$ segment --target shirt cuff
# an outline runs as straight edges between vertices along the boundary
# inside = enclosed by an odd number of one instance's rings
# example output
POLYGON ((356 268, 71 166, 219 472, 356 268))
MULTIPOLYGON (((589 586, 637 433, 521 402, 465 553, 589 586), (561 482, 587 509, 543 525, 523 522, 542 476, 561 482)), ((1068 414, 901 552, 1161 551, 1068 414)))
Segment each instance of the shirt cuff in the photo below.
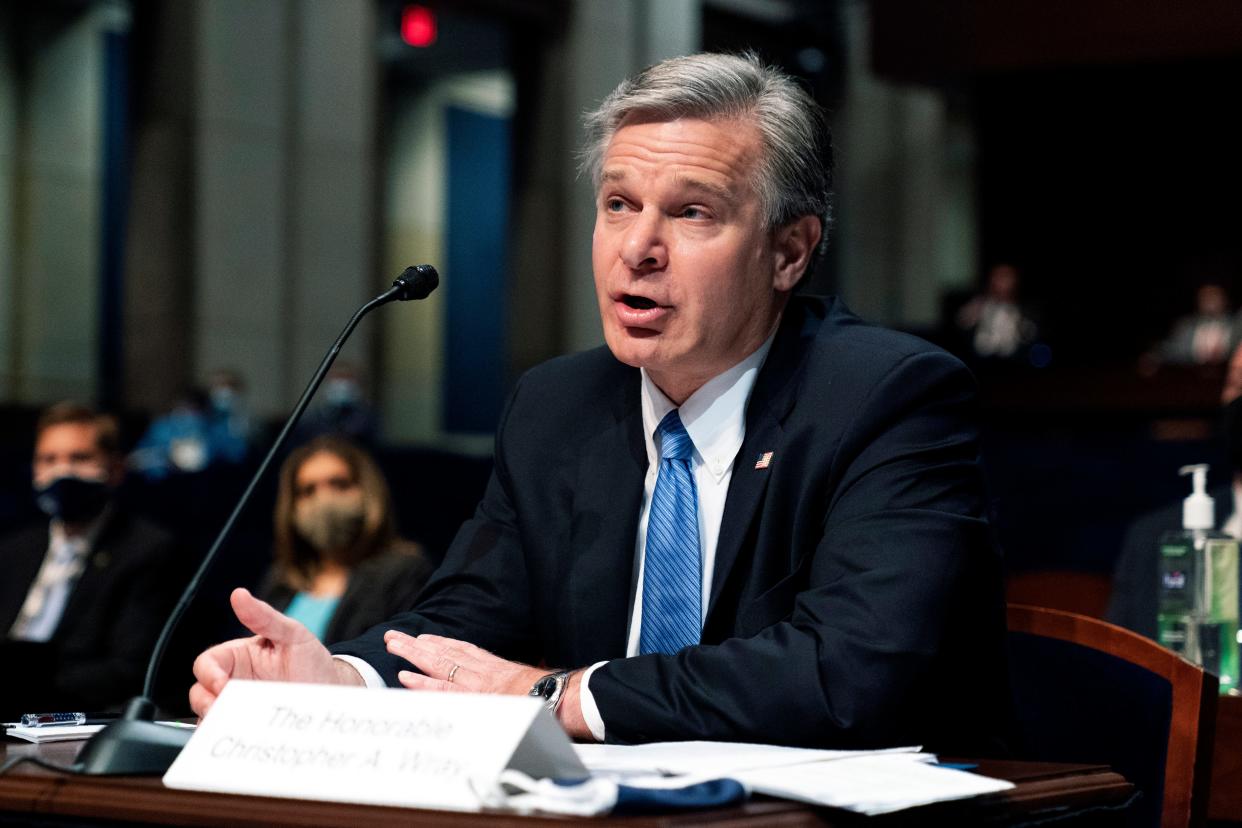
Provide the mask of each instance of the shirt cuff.
POLYGON ((375 668, 367 662, 354 656, 346 655, 333 655, 333 658, 344 662, 357 671, 364 681, 367 688, 374 689, 383 689, 388 686, 375 668))
POLYGON ((585 671, 579 686, 579 702, 583 718, 594 739, 601 743, 605 741, 605 726, 592 693, 589 688, 589 681, 594 672, 600 667, 607 663, 607 661, 601 661, 594 664, 585 671))

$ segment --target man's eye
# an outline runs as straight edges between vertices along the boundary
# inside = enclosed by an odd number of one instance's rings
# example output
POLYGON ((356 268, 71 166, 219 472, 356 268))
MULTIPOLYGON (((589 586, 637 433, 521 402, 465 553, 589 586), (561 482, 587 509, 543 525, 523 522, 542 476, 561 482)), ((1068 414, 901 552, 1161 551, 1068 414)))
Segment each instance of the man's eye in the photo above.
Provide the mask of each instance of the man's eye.
POLYGON ((701 207, 695 206, 686 206, 681 212, 681 217, 689 219, 701 219, 707 217, 707 213, 701 207))
POLYGON ((620 212, 625 208, 625 204, 623 200, 618 198, 611 198, 606 200, 605 204, 606 208, 609 212, 620 212))

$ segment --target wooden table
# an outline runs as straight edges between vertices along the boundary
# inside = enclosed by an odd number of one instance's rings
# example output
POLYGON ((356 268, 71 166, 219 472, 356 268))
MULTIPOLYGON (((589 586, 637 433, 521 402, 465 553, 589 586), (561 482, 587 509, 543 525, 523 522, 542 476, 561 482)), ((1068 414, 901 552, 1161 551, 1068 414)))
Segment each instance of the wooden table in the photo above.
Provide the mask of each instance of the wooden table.
MULTIPOLYGON (((367 828, 390 826, 528 826, 561 825, 573 820, 562 817, 520 817, 505 813, 460 813, 204 793, 166 789, 158 778, 61 776, 26 763, 0 777, 0 823, 38 824, 39 820, 61 825, 107 820, 165 825, 310 826, 349 825, 367 828)), ((1101 766, 1018 762, 980 761, 979 772, 1016 782, 1016 789, 963 802, 939 804, 878 818, 866 818, 834 809, 818 808, 764 797, 732 808, 661 815, 615 817, 603 821, 628 826, 724 825, 733 826, 828 826, 921 824, 930 820, 960 824, 997 824, 1127 803, 1134 788, 1117 774, 1101 766)), ((0 761, 24 752, 61 764, 72 762, 81 743, 64 743, 36 746, 0 739, 0 761)))

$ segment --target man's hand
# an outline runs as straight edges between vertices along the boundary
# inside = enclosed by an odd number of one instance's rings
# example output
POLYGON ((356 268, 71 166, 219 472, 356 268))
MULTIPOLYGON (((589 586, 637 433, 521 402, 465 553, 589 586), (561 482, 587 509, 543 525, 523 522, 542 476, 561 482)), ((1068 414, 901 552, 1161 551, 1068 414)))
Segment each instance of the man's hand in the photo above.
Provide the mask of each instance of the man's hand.
MULTIPOLYGON (((523 695, 527 695, 537 680, 547 674, 548 670, 504 660, 470 643, 429 634, 414 637, 390 629, 383 635, 389 652, 410 662, 422 672, 402 671, 397 674, 401 684, 409 689, 523 695)), ((570 675, 556 717, 572 738, 591 741, 592 737, 581 714, 579 691, 581 674, 580 670, 570 675)))
POLYGON ((230 678, 363 685, 362 677, 344 662, 334 659, 320 641, 301 624, 285 616, 266 603, 254 597, 244 588, 233 590, 230 601, 237 617, 256 636, 226 642, 209 648, 196 659, 193 669, 196 680, 189 693, 190 706, 199 717, 204 716, 230 678))

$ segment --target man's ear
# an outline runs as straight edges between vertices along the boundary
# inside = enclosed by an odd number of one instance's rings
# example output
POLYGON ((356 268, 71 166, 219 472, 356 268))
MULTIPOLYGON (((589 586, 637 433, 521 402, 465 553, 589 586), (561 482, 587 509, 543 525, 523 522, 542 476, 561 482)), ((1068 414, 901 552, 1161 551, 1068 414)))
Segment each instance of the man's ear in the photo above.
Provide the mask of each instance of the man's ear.
POLYGON ((805 215, 775 230, 773 250, 774 259, 773 288, 779 292, 787 292, 792 290, 801 278, 813 256, 822 236, 822 223, 818 216, 805 215))

